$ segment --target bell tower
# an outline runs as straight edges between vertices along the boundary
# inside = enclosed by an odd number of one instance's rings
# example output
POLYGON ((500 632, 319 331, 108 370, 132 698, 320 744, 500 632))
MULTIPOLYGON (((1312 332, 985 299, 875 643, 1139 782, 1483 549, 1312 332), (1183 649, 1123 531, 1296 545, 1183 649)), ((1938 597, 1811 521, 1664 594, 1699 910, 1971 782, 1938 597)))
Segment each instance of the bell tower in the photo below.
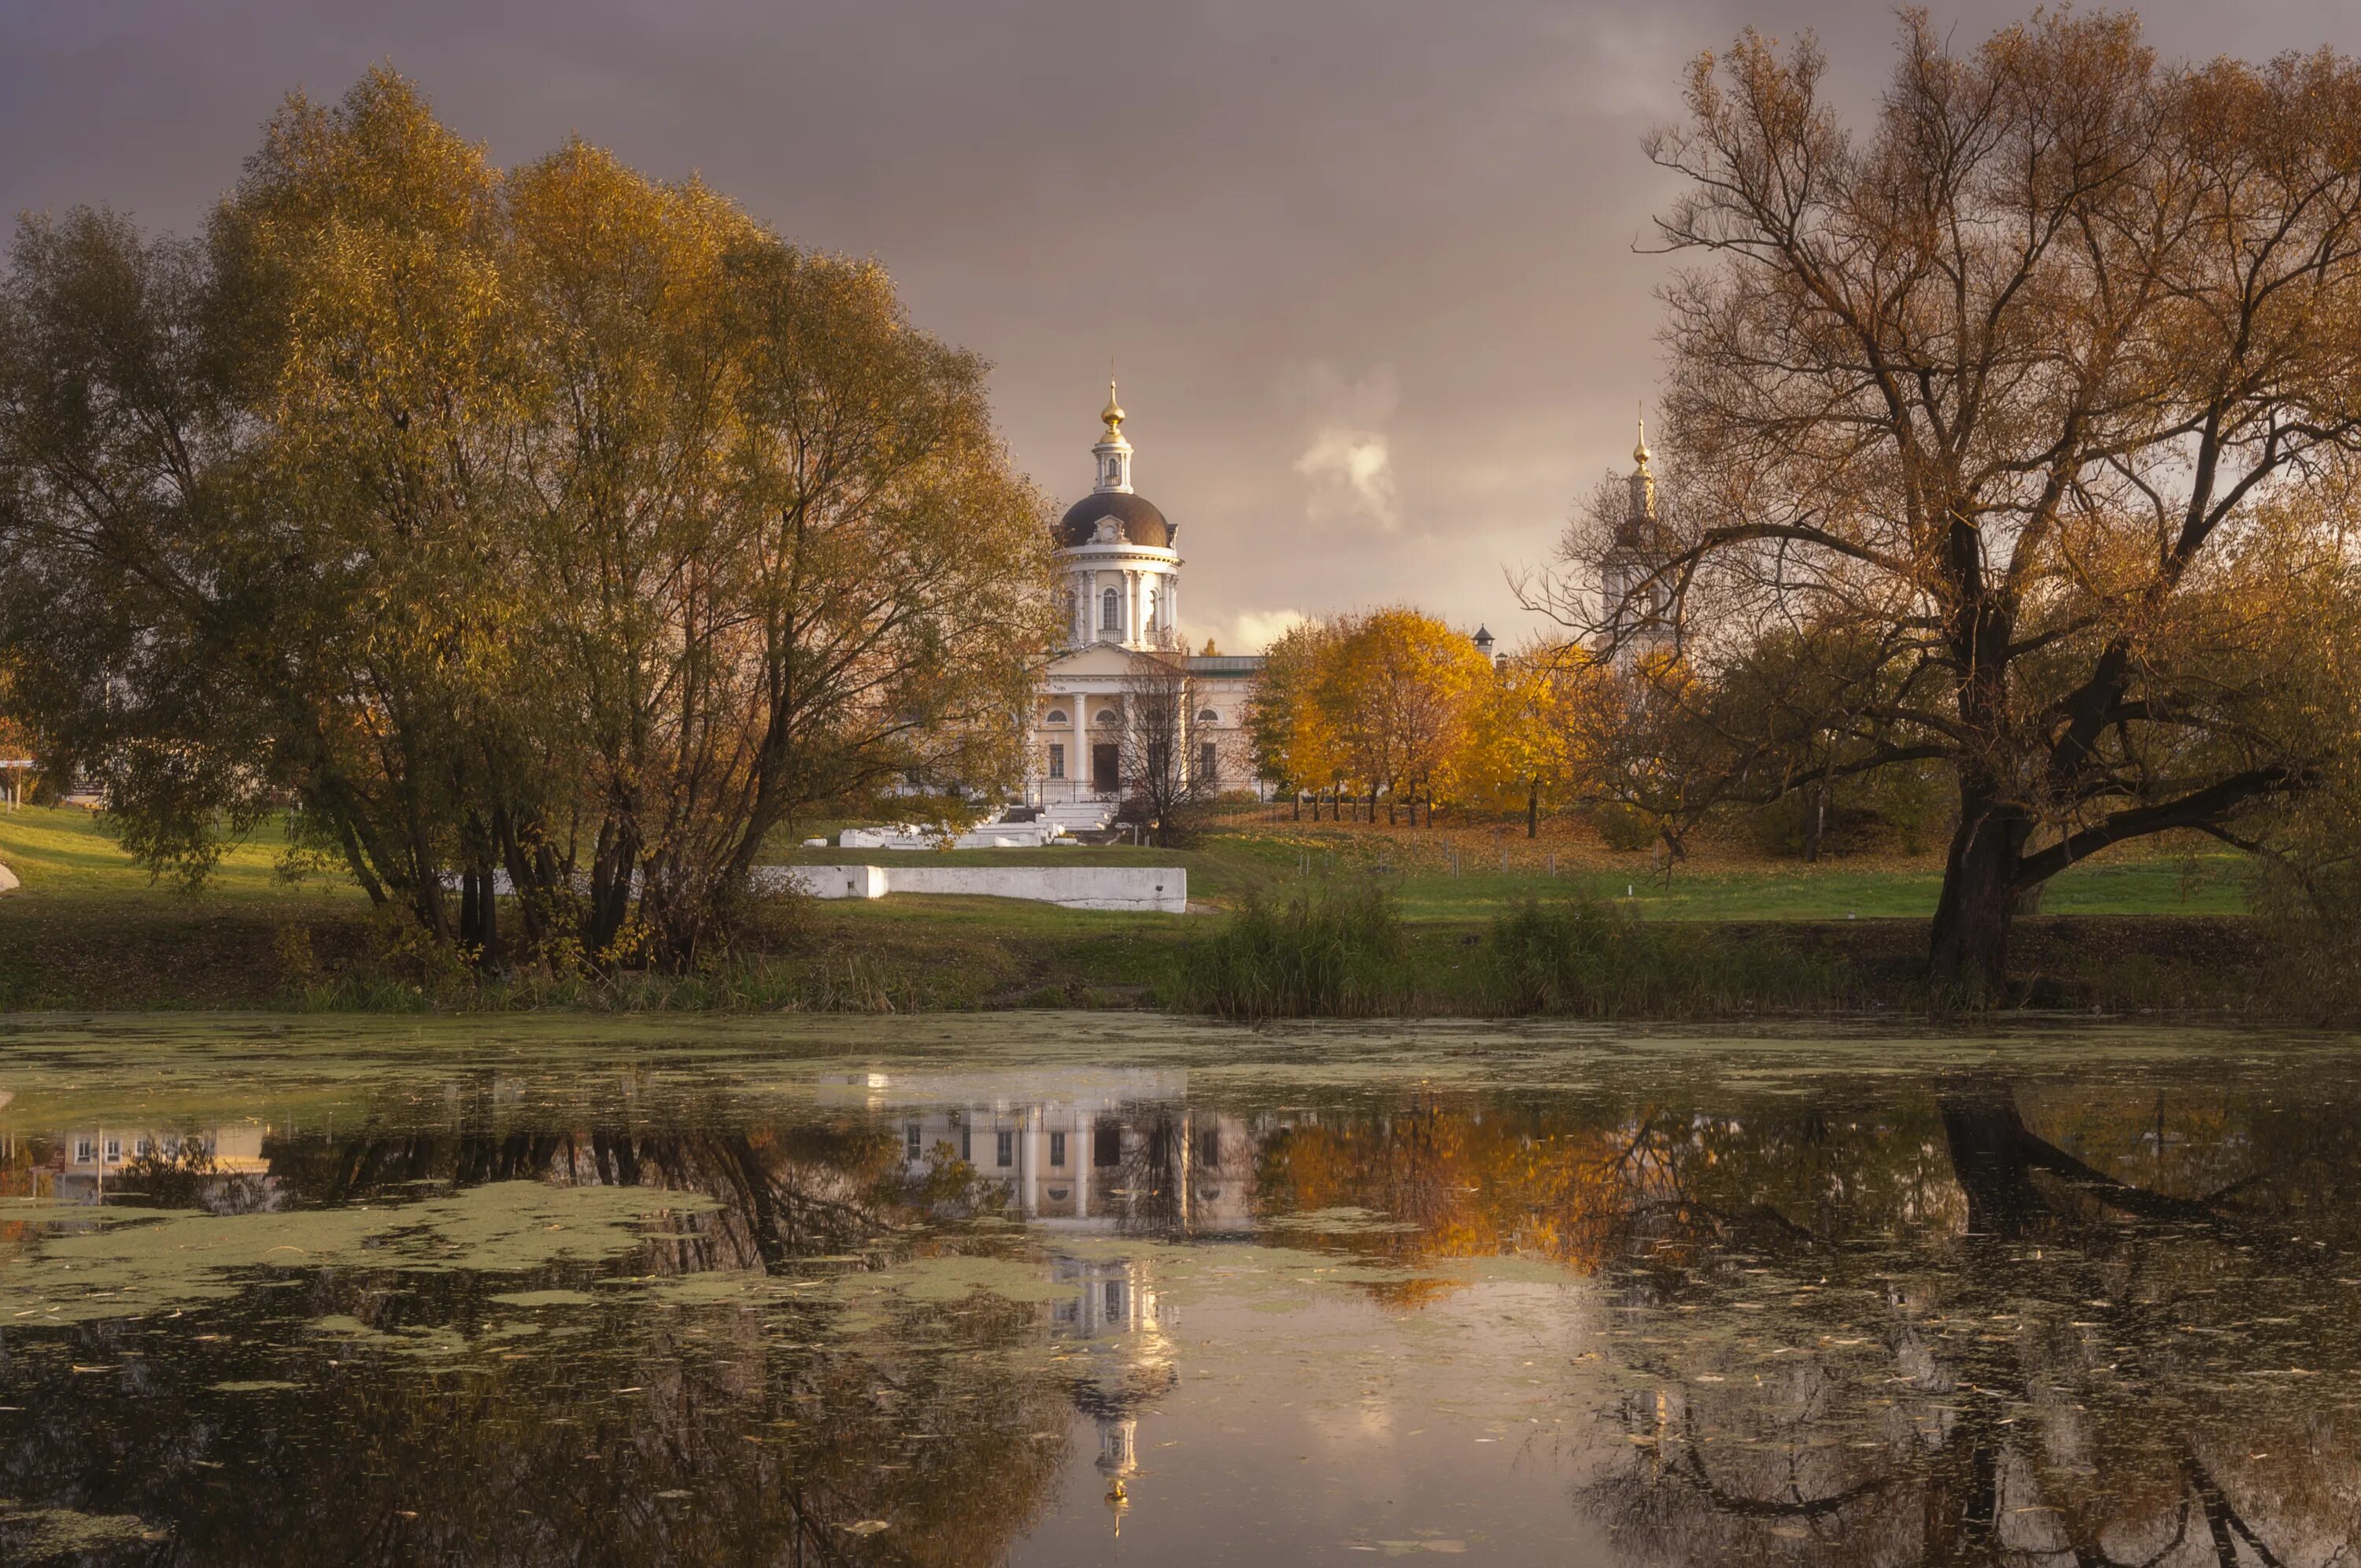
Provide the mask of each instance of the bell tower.
POLYGON ((1627 506, 1600 564, 1602 642, 1610 649, 1616 668, 1627 671, 1673 646, 1669 585, 1657 575, 1668 557, 1668 535, 1659 517, 1656 487, 1642 419, 1632 456, 1636 467, 1626 478, 1627 506))
POLYGON ((1126 416, 1116 397, 1115 381, 1111 377, 1109 400, 1101 416, 1104 423, 1104 433, 1093 449, 1098 468, 1093 494, 1133 494, 1131 477, 1132 448, 1120 428, 1126 416))

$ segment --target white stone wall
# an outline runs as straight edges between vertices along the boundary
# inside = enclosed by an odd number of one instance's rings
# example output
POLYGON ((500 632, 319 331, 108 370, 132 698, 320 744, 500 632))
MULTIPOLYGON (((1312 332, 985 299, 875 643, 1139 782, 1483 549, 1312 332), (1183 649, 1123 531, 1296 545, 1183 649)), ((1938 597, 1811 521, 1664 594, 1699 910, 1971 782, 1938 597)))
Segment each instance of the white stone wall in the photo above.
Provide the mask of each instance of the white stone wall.
POLYGON ((757 868, 754 883, 758 891, 786 885, 818 898, 877 898, 894 893, 994 896, 1047 902, 1076 908, 1186 913, 1186 869, 1176 867, 1066 866, 796 865, 757 868))

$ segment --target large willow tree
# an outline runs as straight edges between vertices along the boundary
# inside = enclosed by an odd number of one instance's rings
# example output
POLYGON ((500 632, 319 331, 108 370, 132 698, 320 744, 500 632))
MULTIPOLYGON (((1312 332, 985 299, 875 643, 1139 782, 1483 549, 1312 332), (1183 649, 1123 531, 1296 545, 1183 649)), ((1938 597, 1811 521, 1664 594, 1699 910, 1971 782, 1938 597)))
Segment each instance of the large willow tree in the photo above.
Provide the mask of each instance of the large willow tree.
POLYGON ((806 806, 913 770, 984 780, 1006 770, 1031 659, 1049 630, 1044 509, 994 433, 980 361, 913 328, 880 268, 790 247, 703 186, 656 183, 581 143, 508 173, 436 122, 407 82, 379 71, 331 108, 291 98, 199 242, 153 241, 100 211, 23 225, 0 302, 0 631, 25 707, 67 761, 104 776, 128 845, 155 866, 202 878, 222 832, 288 795, 371 895, 468 950, 578 948, 597 961, 686 961, 728 926, 763 839, 806 806), (503 872, 522 929, 503 933, 493 883, 503 872))
POLYGON ((2114 844, 2181 828, 2231 834, 2245 813, 2305 787, 2355 734, 2322 676, 2355 647, 2340 490, 2361 429, 2361 70, 2333 54, 2174 67, 2154 58, 2130 15, 2054 12, 1955 53, 1923 14, 1905 15, 1900 60, 1870 126, 1849 133, 1823 95, 1822 60, 1808 42, 1783 54, 1752 33, 1690 77, 1687 124, 1654 136, 1649 152, 1687 186, 1660 226, 1666 247, 1696 262, 1668 291, 1671 444, 1678 462, 1665 554, 1641 589, 1675 589, 1686 641, 1668 678, 1709 695, 1744 688, 1765 652, 1798 678, 1772 680, 1773 699, 1707 714, 1736 784, 1723 798, 1755 798, 1894 765, 1947 767, 1959 805, 1930 948, 1935 973, 1973 986, 2001 981, 2011 919, 2049 877, 2114 844))

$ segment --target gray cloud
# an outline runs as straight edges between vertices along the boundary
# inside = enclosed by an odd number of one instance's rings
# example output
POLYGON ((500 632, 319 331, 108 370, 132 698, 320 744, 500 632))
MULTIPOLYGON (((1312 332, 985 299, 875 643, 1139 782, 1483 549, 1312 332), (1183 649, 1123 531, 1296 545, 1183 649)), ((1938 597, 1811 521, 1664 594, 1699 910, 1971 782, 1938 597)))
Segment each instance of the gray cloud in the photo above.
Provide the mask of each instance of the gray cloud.
MULTIPOLYGON (((1638 151, 1643 129, 1676 111, 1683 67, 1749 21, 1782 37, 1816 28, 1854 106, 1872 104, 1894 33, 1889 6, 1868 0, 1670 0, 1650 5, 1529 0, 1101 0, 509 1, 505 4, 0 0, 0 203, 14 211, 104 200, 156 226, 188 230, 231 180, 276 101, 291 87, 334 97, 372 62, 389 61, 422 82, 447 122, 517 162, 577 131, 658 175, 700 173, 794 239, 884 260, 924 324, 993 358, 996 400, 1018 460, 1060 496, 1085 488, 1107 360, 1118 360, 1140 488, 1185 526, 1190 620, 1231 642, 1285 617, 1407 598, 1499 631, 1515 625, 1500 568, 1544 556, 1575 498, 1629 453, 1632 405, 1655 389, 1654 294, 1669 263, 1634 250, 1671 189, 1638 151)), ((2169 53, 2258 55, 2325 43, 2361 49, 2361 16, 2340 0, 2173 0, 2147 7, 2152 38, 2169 53)), ((1982 1, 1939 9, 1965 39, 2028 7, 1982 1)))

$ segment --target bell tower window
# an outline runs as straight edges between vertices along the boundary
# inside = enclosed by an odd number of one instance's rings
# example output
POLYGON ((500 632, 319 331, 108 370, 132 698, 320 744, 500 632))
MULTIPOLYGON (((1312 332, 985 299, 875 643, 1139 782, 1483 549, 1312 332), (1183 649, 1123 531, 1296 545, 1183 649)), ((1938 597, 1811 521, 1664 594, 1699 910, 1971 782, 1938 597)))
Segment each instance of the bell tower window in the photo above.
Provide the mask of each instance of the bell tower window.
POLYGON ((1102 596, 1101 630, 1106 631, 1117 631, 1121 630, 1120 613, 1120 595, 1115 587, 1109 587, 1104 590, 1102 596))

